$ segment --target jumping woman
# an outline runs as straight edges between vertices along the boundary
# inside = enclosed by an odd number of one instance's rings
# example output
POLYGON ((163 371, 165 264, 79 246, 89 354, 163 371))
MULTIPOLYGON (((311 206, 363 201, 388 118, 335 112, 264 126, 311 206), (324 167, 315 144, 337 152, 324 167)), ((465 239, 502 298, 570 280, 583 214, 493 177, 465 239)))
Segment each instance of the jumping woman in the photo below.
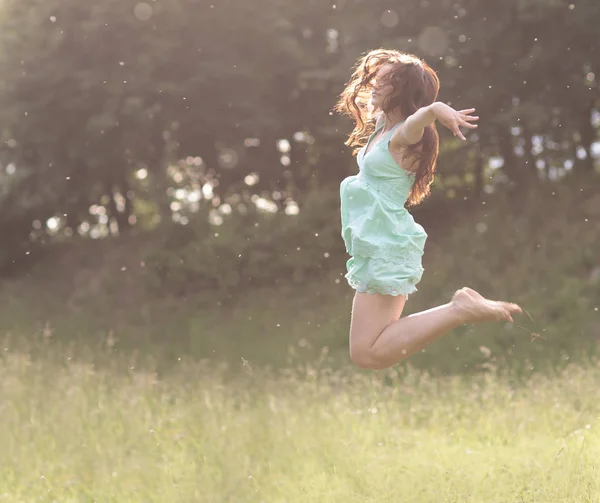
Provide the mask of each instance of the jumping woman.
POLYGON ((401 318, 408 295, 414 292, 423 274, 422 259, 427 236, 422 226, 416 223, 405 207, 416 205, 429 195, 434 176, 439 147, 439 139, 435 124, 437 120, 460 139, 466 140, 460 128, 474 129, 478 117, 471 115, 475 109, 458 110, 438 101, 439 80, 435 72, 423 61, 415 56, 391 50, 375 50, 360 59, 336 106, 337 111, 352 118, 356 125, 345 144, 354 148, 360 172, 343 180, 340 187, 342 234, 348 255, 346 280, 355 291, 352 309, 350 333, 350 355, 354 363, 363 368, 382 369, 395 365, 458 326, 469 323, 504 320, 513 323, 512 314, 522 312, 517 304, 488 300, 470 288, 462 288, 455 293, 448 304, 401 318))

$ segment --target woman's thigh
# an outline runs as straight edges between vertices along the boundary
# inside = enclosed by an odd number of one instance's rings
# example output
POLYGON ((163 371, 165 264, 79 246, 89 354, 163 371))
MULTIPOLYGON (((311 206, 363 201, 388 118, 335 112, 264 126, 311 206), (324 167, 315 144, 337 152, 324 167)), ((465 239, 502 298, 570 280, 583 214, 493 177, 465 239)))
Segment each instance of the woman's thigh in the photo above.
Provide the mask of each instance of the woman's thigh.
POLYGON ((371 294, 356 292, 354 299, 352 309, 350 332, 350 349, 351 353, 370 349, 383 330, 391 323, 399 319, 403 311, 407 297, 403 295, 397 296, 375 294, 371 294))

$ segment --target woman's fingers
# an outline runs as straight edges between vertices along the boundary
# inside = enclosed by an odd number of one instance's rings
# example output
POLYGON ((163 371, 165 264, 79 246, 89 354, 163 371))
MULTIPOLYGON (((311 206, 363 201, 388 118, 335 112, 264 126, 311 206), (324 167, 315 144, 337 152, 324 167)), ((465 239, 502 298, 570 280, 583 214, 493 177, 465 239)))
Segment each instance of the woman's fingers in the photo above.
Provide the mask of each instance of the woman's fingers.
POLYGON ((479 118, 478 116, 474 116, 464 115, 466 116, 462 116, 461 118, 466 121, 471 121, 478 120, 479 118))
POLYGON ((464 114, 468 114, 473 112, 477 109, 474 108, 469 109, 461 110, 457 113, 464 114))
POLYGON ((457 136, 463 140, 467 140, 466 139, 460 130, 459 126, 457 125, 455 125, 454 129, 453 127, 453 132, 455 136, 457 136))
MULTIPOLYGON (((470 129, 475 129, 478 127, 476 124, 472 124, 468 122, 459 116, 451 120, 446 123, 446 126, 453 132, 454 136, 456 136, 463 140, 467 140, 466 139, 460 129, 460 127, 464 127, 470 129)), ((477 118, 473 117, 472 120, 477 120, 477 118)))
POLYGON ((472 124, 468 122, 463 118, 463 119, 459 119, 459 122, 461 126, 467 127, 473 129, 479 127, 475 124, 472 124))

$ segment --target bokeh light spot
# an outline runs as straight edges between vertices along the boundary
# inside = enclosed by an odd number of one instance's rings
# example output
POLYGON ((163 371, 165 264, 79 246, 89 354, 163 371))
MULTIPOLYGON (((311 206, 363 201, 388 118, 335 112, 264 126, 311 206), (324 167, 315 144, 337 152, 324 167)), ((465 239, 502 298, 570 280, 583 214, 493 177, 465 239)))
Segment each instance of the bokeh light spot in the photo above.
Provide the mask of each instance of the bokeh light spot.
POLYGON ((384 11, 381 16, 381 21, 380 19, 382 25, 387 28, 391 28, 395 27, 398 23, 399 17, 396 11, 391 9, 387 9, 389 10, 384 11))
POLYGON ((151 5, 145 2, 140 2, 135 6, 134 10, 134 14, 137 19, 141 21, 148 21, 152 17, 153 13, 153 9, 151 5))
POLYGON ((439 27, 434 26, 432 27, 428 27, 423 30, 419 36, 418 43, 421 50, 432 56, 440 56, 448 49, 448 38, 445 32, 439 27))

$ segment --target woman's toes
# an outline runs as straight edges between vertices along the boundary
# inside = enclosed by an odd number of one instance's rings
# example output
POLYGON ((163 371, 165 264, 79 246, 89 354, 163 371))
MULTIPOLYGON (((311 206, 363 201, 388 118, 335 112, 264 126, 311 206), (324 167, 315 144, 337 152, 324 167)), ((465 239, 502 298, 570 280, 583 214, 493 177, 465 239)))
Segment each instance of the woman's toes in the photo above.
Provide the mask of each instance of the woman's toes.
POLYGON ((462 290, 468 295, 472 298, 477 299, 481 299, 483 298, 479 293, 472 289, 468 287, 464 287, 462 290))
POLYGON ((456 292, 453 297, 452 302, 459 314, 461 319, 465 322, 495 321, 500 321, 504 320, 513 323, 512 314, 522 312, 521 308, 517 304, 499 301, 492 301, 485 298, 475 291, 467 287, 464 287, 456 292))
POLYGON ((507 309, 512 313, 519 312, 519 313, 523 311, 522 310, 520 306, 516 304, 512 303, 504 303, 507 309))

